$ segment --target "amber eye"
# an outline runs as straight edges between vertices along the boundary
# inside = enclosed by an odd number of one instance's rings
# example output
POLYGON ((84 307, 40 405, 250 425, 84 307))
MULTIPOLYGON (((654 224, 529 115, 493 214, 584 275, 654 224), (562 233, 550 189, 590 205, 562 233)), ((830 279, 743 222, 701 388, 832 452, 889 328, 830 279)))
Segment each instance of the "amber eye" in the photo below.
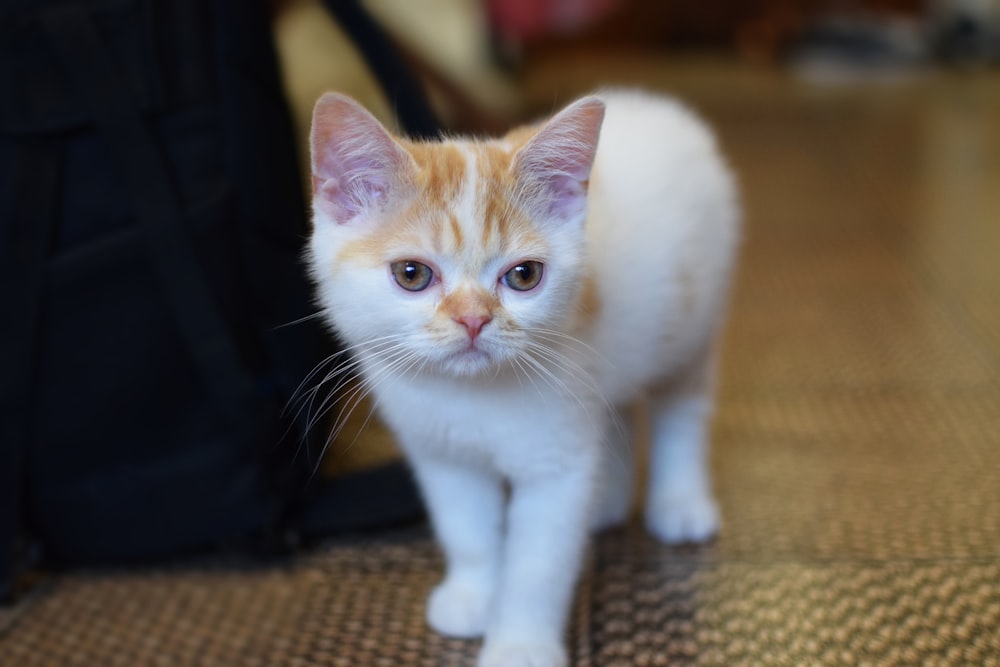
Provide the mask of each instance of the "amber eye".
POLYGON ((404 261, 393 262, 390 266, 394 279, 401 287, 409 291, 421 291, 427 288, 433 280, 434 275, 432 270, 424 264, 414 261, 406 260, 404 261))
POLYGON ((538 285, 543 275, 543 264, 536 261, 525 261, 513 267, 505 273, 502 279, 503 283, 512 289, 519 291, 527 291, 532 289, 538 285))

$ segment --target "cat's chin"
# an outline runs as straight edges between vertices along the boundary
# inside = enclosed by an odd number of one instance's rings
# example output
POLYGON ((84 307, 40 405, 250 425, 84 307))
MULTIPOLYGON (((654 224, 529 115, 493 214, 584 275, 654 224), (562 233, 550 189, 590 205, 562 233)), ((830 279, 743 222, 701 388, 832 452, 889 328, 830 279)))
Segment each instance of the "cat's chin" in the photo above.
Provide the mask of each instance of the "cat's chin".
POLYGON ((479 349, 468 349, 453 354, 440 361, 438 365, 442 372, 448 375, 463 378, 472 378, 490 373, 495 373, 499 362, 493 355, 479 349))

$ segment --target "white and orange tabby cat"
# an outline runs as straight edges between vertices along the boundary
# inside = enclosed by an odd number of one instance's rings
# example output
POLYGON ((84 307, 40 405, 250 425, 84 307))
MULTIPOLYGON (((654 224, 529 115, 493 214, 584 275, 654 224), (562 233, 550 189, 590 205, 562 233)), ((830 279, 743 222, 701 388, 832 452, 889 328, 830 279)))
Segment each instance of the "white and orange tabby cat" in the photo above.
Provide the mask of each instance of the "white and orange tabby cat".
POLYGON ((328 93, 316 103, 311 134, 314 225, 308 260, 325 316, 355 355, 339 372, 358 370, 413 467, 448 565, 445 577, 429 596, 426 619, 437 632, 460 637, 486 636, 479 660, 480 667, 556 667, 568 664, 562 638, 589 531, 623 521, 631 508, 632 476, 627 409, 642 393, 649 398, 652 448, 645 516, 649 531, 666 542, 703 541, 715 533, 720 522, 709 479, 706 434, 711 406, 716 335, 737 243, 739 218, 734 184, 705 125, 672 100, 637 92, 612 91, 583 98, 545 122, 494 140, 447 139, 423 144, 393 137, 368 113, 347 97, 328 93))

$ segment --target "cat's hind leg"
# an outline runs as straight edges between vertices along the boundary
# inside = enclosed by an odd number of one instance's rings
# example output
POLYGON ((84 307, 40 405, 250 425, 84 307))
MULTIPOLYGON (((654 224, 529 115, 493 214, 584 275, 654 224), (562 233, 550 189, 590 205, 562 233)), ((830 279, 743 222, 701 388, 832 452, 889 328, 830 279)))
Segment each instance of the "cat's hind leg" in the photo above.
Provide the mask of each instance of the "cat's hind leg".
POLYGON ((485 471, 445 462, 415 459, 411 462, 422 491, 438 541, 444 552, 446 563, 446 577, 430 594, 427 606, 427 621, 434 630, 446 636, 468 638, 481 636, 485 631, 499 578, 502 552, 502 526, 504 506, 504 492, 500 478, 485 471))
POLYGON ((669 383, 660 386, 650 393, 651 441, 649 467, 649 481, 645 506, 645 524, 654 536, 667 543, 703 542, 715 535, 720 525, 719 511, 712 492, 708 452, 709 423, 713 405, 713 359, 709 355, 669 383))
POLYGON ((635 468, 634 443, 634 409, 610 410, 601 451, 601 462, 597 474, 594 503, 591 511, 590 526, 592 533, 621 525, 627 521, 632 509, 634 490, 635 468))

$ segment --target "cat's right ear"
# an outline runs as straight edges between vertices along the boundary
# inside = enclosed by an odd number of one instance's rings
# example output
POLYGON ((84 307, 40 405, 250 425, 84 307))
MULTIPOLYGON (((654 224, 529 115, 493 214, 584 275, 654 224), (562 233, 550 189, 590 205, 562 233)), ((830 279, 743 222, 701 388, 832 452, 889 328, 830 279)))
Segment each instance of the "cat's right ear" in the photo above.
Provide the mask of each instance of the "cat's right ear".
POLYGON ((375 117, 354 100, 338 93, 327 93, 318 100, 314 109, 310 139, 313 195, 315 206, 337 223, 342 224, 365 218, 385 208, 394 194, 406 185, 408 170, 413 168, 412 158, 390 135, 375 117))

